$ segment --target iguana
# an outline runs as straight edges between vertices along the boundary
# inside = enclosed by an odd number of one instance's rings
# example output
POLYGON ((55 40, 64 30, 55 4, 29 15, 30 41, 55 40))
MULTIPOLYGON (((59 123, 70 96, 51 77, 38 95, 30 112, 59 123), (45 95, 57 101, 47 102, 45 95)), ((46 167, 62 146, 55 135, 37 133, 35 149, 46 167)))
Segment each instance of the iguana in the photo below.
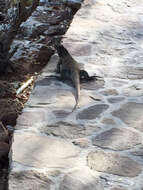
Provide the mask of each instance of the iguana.
POLYGON ((74 59, 69 53, 65 47, 63 45, 59 44, 57 45, 56 43, 55 47, 59 56, 59 61, 57 67, 57 73, 60 73, 60 76, 63 81, 66 80, 71 80, 76 90, 76 93, 75 97, 76 103, 72 111, 73 112, 77 107, 79 102, 80 92, 80 81, 88 80, 92 80, 95 79, 95 76, 90 77, 86 71, 84 70, 80 70, 80 69, 77 62, 74 59))

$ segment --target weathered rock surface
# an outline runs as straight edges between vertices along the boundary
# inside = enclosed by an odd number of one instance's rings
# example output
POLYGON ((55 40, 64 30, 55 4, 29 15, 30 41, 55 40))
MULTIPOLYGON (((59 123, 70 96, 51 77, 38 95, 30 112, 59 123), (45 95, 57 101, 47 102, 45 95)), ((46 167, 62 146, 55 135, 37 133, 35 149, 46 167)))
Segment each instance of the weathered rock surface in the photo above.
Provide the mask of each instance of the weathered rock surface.
POLYGON ((105 148, 107 148, 115 150, 125 150, 131 148, 132 148, 136 145, 141 144, 143 139, 142 139, 141 135, 140 135, 136 132, 134 132, 130 130, 122 128, 123 129, 113 128, 112 129, 104 132, 98 135, 92 139, 93 145, 99 146, 105 148))
POLYGON ((53 138, 45 136, 40 136, 35 134, 25 133, 15 133, 14 136, 14 140, 12 149, 12 153, 13 161, 30 167, 43 168, 51 168, 51 167, 55 168, 59 167, 60 168, 72 168, 76 165, 78 160, 78 156, 80 152, 80 149, 71 143, 61 139, 53 138), (19 149, 19 151, 19 154, 16 154, 16 149, 19 149), (20 149, 18 148, 20 144, 20 149))
POLYGON ((95 189, 96 190, 102 190, 104 189, 102 185, 101 183, 100 185, 98 178, 98 174, 97 176, 91 175, 89 171, 85 168, 82 168, 84 169, 82 170, 77 170, 79 171, 73 172, 65 176, 64 177, 64 178, 61 184, 60 183, 60 188, 58 189, 63 190, 81 190, 86 189, 91 190, 95 189), (83 171, 83 170, 84 170, 84 174, 83 171))
POLYGON ((106 96, 114 95, 114 96, 118 95, 118 93, 116 89, 109 89, 107 90, 101 92, 101 93, 106 96))
POLYGON ((87 159, 87 163, 90 168, 97 171, 108 173, 116 175, 130 177, 134 177, 140 174, 141 172, 142 166, 133 160, 128 157, 122 156, 116 153, 106 153, 102 151, 95 151, 89 153, 87 159))
POLYGON ((143 123, 142 116, 143 108, 143 104, 141 103, 129 102, 125 104, 118 110, 111 113, 113 114, 113 115, 119 118, 126 124, 127 124, 127 126, 135 128, 141 131, 143 131, 143 127, 142 129, 143 123))
POLYGON ((141 147, 137 150, 133 150, 131 153, 136 156, 140 156, 138 157, 143 158, 143 147, 141 147))
POLYGON ((59 122, 52 125, 47 125, 47 126, 40 129, 41 131, 42 132, 47 133, 45 134, 57 136, 68 139, 68 138, 71 139, 82 138, 86 136, 90 136, 90 135, 94 134, 100 130, 101 129, 97 126, 87 125, 83 126, 85 125, 74 125, 69 123, 63 122, 59 122))
POLYGON ((9 177, 9 188, 13 190, 18 190, 22 189, 27 190, 50 190, 53 183, 47 176, 46 174, 41 173, 34 171, 25 171, 21 172, 15 172, 11 173, 11 175, 9 177))
POLYGON ((126 188, 114 187, 116 188, 112 188, 111 190, 128 190, 126 188))
POLYGON ((105 104, 98 104, 93 106, 92 106, 88 108, 87 108, 79 113, 77 116, 77 119, 84 120, 92 120, 97 118, 100 117, 100 114, 107 110, 109 106, 105 104))
POLYGON ((113 119, 109 118, 104 118, 102 121, 103 124, 108 125, 115 125, 115 121, 113 119))
POLYGON ((134 86, 131 86, 125 89, 124 88, 122 92, 123 94, 124 95, 132 97, 139 97, 143 95, 143 86, 139 85, 141 86, 137 85, 132 85, 134 86))
POLYGON ((124 100, 124 98, 122 97, 119 97, 115 98, 110 98, 108 99, 109 103, 118 103, 124 100))
MULTIPOLYGON (((81 84, 81 94, 78 109, 71 113, 75 103, 74 95, 75 91, 70 82, 60 81, 57 78, 49 76, 55 75, 55 69, 59 59, 57 54, 53 55, 48 64, 43 70, 37 81, 30 97, 22 113, 17 120, 16 131, 14 135, 11 158, 12 162, 10 176, 10 186, 9 190, 13 190, 13 183, 16 190, 20 189, 23 182, 27 179, 26 185, 30 190, 32 183, 37 185, 38 189, 44 189, 46 183, 47 189, 66 190, 81 190, 85 189, 90 190, 143 190, 143 184, 142 176, 143 168, 142 164, 143 158, 143 137, 142 133, 143 129, 142 115, 143 111, 143 100, 142 96, 143 82, 143 67, 142 58, 143 40, 142 30, 143 26, 142 21, 142 12, 143 0, 114 0, 110 1, 104 0, 85 0, 82 5, 81 9, 76 14, 70 27, 63 40, 64 45, 79 64, 80 68, 85 69, 89 74, 97 76, 96 80, 87 82, 81 84), (29 179, 22 172, 26 170, 31 170, 35 169, 38 174, 31 173, 32 179, 30 184, 29 179), (17 171, 25 176, 19 180, 14 173, 17 171), (48 170, 46 181, 43 175, 48 170), (39 180, 39 172, 43 174, 39 180), (53 173, 49 177, 49 171, 53 173), (44 185, 41 188, 40 184, 44 185)), ((45 31, 44 35, 50 34, 51 36, 56 32, 60 33, 62 25, 57 26, 60 20, 71 17, 67 9, 63 12, 62 16, 52 20, 49 16, 48 21, 52 22, 52 27, 44 28, 47 21, 44 12, 40 12, 45 23, 40 29, 45 31)), ((46 50, 41 49, 42 57, 38 61, 47 61, 47 57, 44 57, 46 50)), ((38 35, 39 29, 34 35, 38 35)), ((45 38, 48 42, 49 38, 45 38)), ((26 47, 30 45, 28 42, 26 47)))

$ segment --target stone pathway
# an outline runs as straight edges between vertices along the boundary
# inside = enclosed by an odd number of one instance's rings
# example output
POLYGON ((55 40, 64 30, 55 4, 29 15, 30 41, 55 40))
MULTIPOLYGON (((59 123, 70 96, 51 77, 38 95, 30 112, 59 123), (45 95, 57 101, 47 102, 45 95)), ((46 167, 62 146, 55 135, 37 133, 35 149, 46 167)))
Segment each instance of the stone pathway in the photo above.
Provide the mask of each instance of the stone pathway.
POLYGON ((71 111, 75 103, 73 94, 75 90, 68 85, 57 80, 47 77, 53 73, 59 57, 55 54, 51 59, 47 67, 43 70, 36 83, 30 98, 17 121, 16 130, 14 134, 11 152, 11 169, 9 177, 9 190, 96 190, 143 190, 143 104, 143 24, 143 15, 142 10, 143 4, 143 0, 85 0, 81 8, 74 18, 73 22, 64 39, 64 44, 75 58, 91 75, 95 74, 102 77, 98 81, 87 83, 81 85, 81 96, 80 105, 78 109, 71 114, 71 111))

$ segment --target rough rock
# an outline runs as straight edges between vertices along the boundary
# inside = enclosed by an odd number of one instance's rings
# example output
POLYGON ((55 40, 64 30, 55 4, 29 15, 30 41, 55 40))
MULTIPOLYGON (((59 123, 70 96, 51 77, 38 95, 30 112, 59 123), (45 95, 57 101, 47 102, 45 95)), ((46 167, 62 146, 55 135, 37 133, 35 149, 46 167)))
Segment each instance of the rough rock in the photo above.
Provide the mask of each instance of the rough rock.
POLYGON ((132 86, 131 86, 122 90, 123 95, 131 97, 138 97, 143 95, 143 89, 142 88, 143 86, 138 87, 140 86, 138 85, 134 85, 132 86))
POLYGON ((141 131, 143 131, 143 127, 142 129, 143 123, 142 115, 143 109, 143 104, 141 103, 129 102, 123 105, 122 106, 119 110, 112 112, 112 115, 117 117, 121 119, 124 123, 130 127, 136 128, 137 129, 141 131))
POLYGON ((100 117, 100 114, 107 110, 109 106, 106 104, 99 104, 95 105, 85 109, 82 111, 77 115, 77 119, 84 120, 92 120, 97 118, 100 117))
POLYGON ((93 145, 99 146, 105 148, 107 148, 115 150, 124 150, 132 148, 136 145, 140 144, 142 143, 142 139, 141 135, 140 135, 136 132, 134 132, 130 130, 123 128, 121 129, 117 128, 113 128, 100 134, 95 137, 92 138, 93 145))
MULTIPOLYGON (((142 149, 143 137, 142 133, 143 129, 142 115, 143 111, 142 95, 143 61, 143 32, 142 34, 143 22, 142 9, 143 1, 139 0, 114 0, 110 1, 106 0, 84 0, 82 7, 74 17, 69 29, 66 34, 62 39, 62 43, 67 49, 79 64, 80 68, 86 70, 90 76, 94 75, 97 76, 96 80, 86 82, 81 84, 81 92, 79 106, 72 114, 71 111, 75 103, 74 93, 75 91, 70 82, 62 81, 49 75, 55 75, 56 65, 59 59, 58 55, 55 53, 38 78, 29 100, 25 107, 22 114, 18 119, 12 149, 12 173, 16 170, 31 169, 32 166, 36 171, 40 170, 41 173, 46 173, 47 170, 54 171, 52 175, 47 174, 47 177, 54 181, 51 185, 47 184, 47 189, 66 190, 102 189, 109 190, 141 190, 143 187, 142 177, 143 169, 142 163, 143 159, 142 149)), ((25 44, 15 56, 19 55, 23 59, 26 55, 30 55, 28 61, 35 51, 38 56, 35 43, 38 43, 39 50, 42 43, 49 46, 53 34, 58 34, 64 32, 66 24, 65 19, 71 19, 71 8, 64 7, 63 14, 60 16, 61 1, 54 0, 50 0, 46 3, 51 7, 38 7, 38 13, 41 19, 36 22, 33 18, 32 24, 29 28, 25 25, 29 34, 33 33, 36 38, 32 39, 34 43, 30 43, 30 41, 22 42, 19 39, 19 44, 25 44), (47 17, 47 11, 50 15, 47 17), (48 23, 53 26, 47 26, 48 23)), ((46 51, 41 55, 41 63, 46 60, 43 58, 46 51)), ((63 36, 55 36, 58 38, 63 36)))
POLYGON ((94 170, 111 174, 128 177, 133 177, 137 176, 141 173, 142 167, 142 166, 130 158, 126 156, 121 156, 120 154, 114 153, 106 153, 102 151, 99 150, 99 151, 90 152, 88 155, 87 159, 87 163, 90 168, 94 170))
POLYGON ((137 150, 135 150, 131 151, 132 154, 136 156, 141 156, 139 157, 143 158, 143 147, 141 147, 137 150))
POLYGON ((110 118, 104 118, 102 121, 103 124, 108 125, 115 125, 116 124, 114 120, 110 118))
POLYGON ((98 80, 96 81, 91 81, 90 83, 90 81, 87 83, 85 83, 81 84, 81 88, 88 90, 97 90, 101 88, 103 88, 104 84, 105 84, 104 80, 98 80))
POLYGON ((128 190, 125 188, 115 187, 110 190, 128 190))
POLYGON ((70 43, 65 43, 67 44, 63 44, 67 47, 65 48, 70 49, 72 50, 69 52, 72 56, 78 56, 76 57, 81 56, 89 56, 91 52, 91 49, 92 47, 90 43, 88 44, 82 44, 82 47, 80 43, 78 44, 77 42, 74 46, 74 49, 71 49, 71 45, 72 46, 74 45, 70 43))
POLYGON ((116 89, 109 89, 107 90, 101 92, 101 93, 106 96, 114 95, 114 96, 118 95, 118 93, 116 89))
POLYGON ((30 104, 31 106, 34 105, 32 106, 43 104, 43 105, 45 104, 49 105, 47 104, 51 104, 55 102, 56 102, 56 97, 58 97, 59 91, 58 93, 58 89, 50 89, 49 86, 36 86, 31 95, 29 99, 29 102, 26 104, 30 104))
POLYGON ((35 124, 39 124, 45 122, 46 120, 46 114, 44 110, 42 109, 34 109, 34 107, 31 111, 31 109, 27 109, 25 108, 22 113, 18 118, 17 120, 17 124, 16 129, 29 128, 30 126, 34 126, 35 124))
POLYGON ((9 189, 12 190, 40 190, 38 189, 43 190, 50 190, 53 183, 48 177, 46 174, 41 173, 34 171, 22 171, 20 172, 14 172, 10 174, 9 179, 9 189))
POLYGON ((84 173, 83 174, 83 170, 78 170, 75 172, 73 172, 69 174, 65 175, 63 181, 61 182, 59 190, 81 190, 86 189, 91 190, 95 189, 93 190, 102 190, 104 189, 102 183, 99 183, 98 176, 97 174, 97 176, 95 175, 96 176, 91 175, 89 171, 85 168, 82 169, 84 169, 84 173))
POLYGON ((118 103, 124 100, 124 97, 117 97, 115 98, 110 98, 108 99, 109 103, 118 103))
POLYGON ((90 146, 90 144, 91 144, 89 139, 85 138, 80 138, 78 139, 74 139, 76 140, 72 141, 73 144, 78 146, 82 148, 86 148, 90 146))
POLYGON ((63 138, 67 138, 71 139, 82 138, 85 136, 88 136, 94 134, 101 129, 96 125, 76 125, 64 122, 59 122, 52 125, 46 125, 46 127, 42 127, 41 126, 40 131, 46 133, 44 134, 50 135, 59 136, 63 138))
POLYGON ((80 151, 80 149, 69 142, 61 139, 44 136, 40 136, 35 134, 20 133, 16 133, 15 132, 13 141, 14 140, 12 148, 12 157, 13 161, 19 163, 23 164, 27 166, 39 168, 49 168, 53 167, 54 168, 58 167, 65 168, 70 168, 74 167, 77 163, 78 155, 80 151), (18 154, 15 153, 18 152, 18 154), (20 150, 19 148, 20 145, 20 150))

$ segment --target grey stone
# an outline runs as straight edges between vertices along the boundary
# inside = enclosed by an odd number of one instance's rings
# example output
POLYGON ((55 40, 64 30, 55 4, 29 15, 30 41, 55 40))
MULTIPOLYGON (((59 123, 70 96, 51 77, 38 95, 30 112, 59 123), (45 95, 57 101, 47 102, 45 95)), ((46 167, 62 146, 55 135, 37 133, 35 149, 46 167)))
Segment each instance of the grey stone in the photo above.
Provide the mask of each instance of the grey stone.
POLYGON ((114 67, 114 68, 110 66, 106 67, 105 66, 102 68, 98 68, 101 74, 105 76, 106 77, 111 77, 121 79, 128 79, 133 80, 142 79, 143 77, 143 69, 142 67, 122 66, 114 67))
POLYGON ((82 168, 82 170, 78 170, 75 172, 73 172, 69 174, 65 175, 63 181, 61 182, 59 190, 82 190, 86 189, 91 190, 102 190, 104 189, 102 183, 99 183, 98 176, 97 174, 97 176, 95 175, 96 176, 91 175, 89 171, 85 168, 82 168))
POLYGON ((95 104, 95 102, 101 102, 102 101, 102 97, 96 94, 93 93, 95 92, 81 91, 79 103, 79 107, 81 108, 84 107, 88 107, 90 105, 95 104))
POLYGON ((113 128, 100 134, 95 137, 92 138, 93 145, 99 146, 105 148, 107 148, 115 150, 125 150, 131 148, 135 147, 134 146, 142 143, 142 139, 140 135, 136 132, 134 132, 130 130, 123 128, 119 129, 117 128, 113 128))
POLYGON ((48 125, 45 127, 39 128, 40 132, 50 135, 58 136, 63 138, 70 139, 83 138, 83 137, 91 135, 95 133, 100 130, 100 126, 99 128, 96 124, 94 125, 76 125, 65 122, 61 122, 63 121, 59 122, 58 122, 53 125, 48 125))
POLYGON ((18 117, 17 122, 16 129, 20 129, 29 127, 39 123, 42 122, 46 121, 46 115, 44 109, 36 109, 32 108, 34 109, 24 109, 22 114, 18 117))
POLYGON ((110 103, 118 103, 124 100, 126 98, 120 97, 117 97, 113 98, 109 98, 108 101, 110 103))
POLYGON ((100 114, 107 110, 109 107, 107 104, 99 104, 95 105, 85 109, 82 111, 77 115, 77 119, 84 120, 92 120, 97 118, 100 117, 100 114))
POLYGON ((143 158, 143 147, 141 147, 137 150, 133 151, 131 151, 132 154, 136 156, 141 156, 139 157, 143 158))
MULTIPOLYGON (((21 134, 14 134, 14 139, 12 147, 12 164, 16 163, 24 168, 29 166, 36 167, 45 173, 46 177, 39 177, 39 173, 35 178, 32 173, 29 175, 25 172, 25 178, 19 180, 16 175, 14 180, 23 184, 15 190, 20 190, 27 187, 32 190, 45 188, 46 183, 46 189, 75 190, 100 190, 104 189, 120 190, 137 190, 142 189, 142 149, 137 146, 141 141, 140 136, 143 135, 138 133, 133 129, 123 127, 122 122, 123 120, 127 125, 143 131, 142 112, 143 104, 131 103, 127 104, 122 102, 121 109, 116 105, 109 105, 121 100, 118 96, 125 95, 126 102, 133 95, 132 101, 136 101, 136 95, 140 101, 143 88, 129 89, 129 94, 126 87, 132 83, 142 83, 142 80, 130 81, 143 78, 143 72, 142 53, 143 45, 142 41, 143 37, 141 19, 142 21, 142 2, 139 0, 116 1, 100 0, 85 0, 83 6, 74 17, 74 19, 67 33, 63 39, 63 44, 67 44, 71 53, 79 63, 82 63, 83 68, 88 71, 90 75, 95 74, 105 78, 105 80, 98 78, 94 81, 90 81, 81 85, 81 93, 79 107, 73 114, 69 115, 67 111, 71 110, 76 102, 73 95, 69 95, 73 89, 68 85, 57 80, 48 78, 48 75, 52 75, 58 59, 57 55, 48 65, 42 74, 43 77, 47 77, 37 82, 29 100, 29 106, 34 107, 32 115, 28 109, 27 114, 21 115, 16 128, 21 134), (106 149, 106 153, 99 151, 88 154, 88 164, 94 171, 87 166, 83 167, 79 164, 86 164, 86 156, 88 152, 96 148, 93 146, 91 140, 97 146, 101 146, 106 149), (101 94, 101 98, 97 98, 93 95, 91 101, 86 95, 87 92, 101 94), (60 171, 49 177, 45 170, 53 170, 53 167, 60 171), (112 109, 116 110, 116 117, 108 117, 112 109), (25 131, 30 131, 31 129, 39 134, 25 134, 25 131), (130 155, 141 163, 140 165, 129 157, 123 155, 130 155), (102 127, 108 131, 96 134, 102 127), (61 123, 65 120, 73 125, 61 123), (127 148, 134 148, 129 151, 117 151, 129 149, 127 148), (111 127, 119 127, 122 129, 111 129, 111 127), (115 149, 114 153, 110 153, 110 149, 115 149), (30 187, 31 183, 38 185, 30 187), (77 119, 81 118, 82 120, 75 120, 75 116, 77 119), (96 137, 91 138, 92 135, 96 135, 96 137), (93 127, 87 124, 92 123, 93 127), (44 184, 42 187, 38 184, 44 184), (122 120, 118 123, 119 118, 122 120), (109 103, 106 105, 107 99, 109 103), (111 109, 106 110, 110 106, 111 109), (135 178, 127 178, 136 176, 135 178), (51 182, 53 178, 54 184, 51 182), (88 168, 88 171, 84 168, 88 168), (104 188, 102 186, 103 181, 104 188), (77 125, 72 124, 77 123, 77 125)), ((29 21, 33 23, 28 28, 28 23, 24 23, 25 29, 29 36, 43 34, 50 34, 63 33, 65 29, 65 19, 58 27, 59 19, 59 13, 63 7, 56 6, 52 6, 45 9, 41 7, 38 11, 43 18, 45 23, 42 24, 34 20, 29 21), (54 25, 51 28, 47 24, 47 20, 54 25), (56 18, 52 19, 51 15, 55 14, 54 9, 56 10, 56 18), (51 13, 49 17, 43 15, 47 12, 51 13)), ((25 68, 29 68, 29 63, 35 58, 42 63, 47 61, 47 57, 44 57, 45 51, 38 58, 32 54, 36 46, 32 46, 30 42, 24 40, 23 43, 28 45, 20 49, 19 54, 19 61, 21 56, 25 58, 25 47, 28 51, 30 46, 29 58, 25 68)), ((52 39, 46 36, 38 40, 34 39, 34 43, 45 41, 47 45, 52 39)), ((67 8, 63 13, 70 17, 71 9, 67 8)), ((57 3, 57 0, 52 0, 57 3)), ((47 2, 50 4, 51 0, 47 2)))
POLYGON ((49 27, 49 25, 44 23, 41 23, 32 17, 31 16, 28 20, 21 25, 21 29, 22 35, 24 35, 26 37, 33 37, 33 38, 43 34, 45 30, 47 30, 49 27))
POLYGON ((123 86, 128 84, 128 81, 120 80, 116 79, 111 81, 113 86, 113 87, 118 88, 119 87, 123 87, 123 86))
POLYGON ((121 188, 119 187, 115 187, 110 190, 127 190, 127 189, 123 187, 121 188))
POLYGON ((134 85, 132 86, 131 86, 122 90, 123 95, 132 97, 141 96, 143 95, 143 89, 138 87, 139 86, 134 85))
MULTIPOLYGON (((66 25, 62 24, 63 25, 57 25, 53 26, 55 25, 49 27, 49 29, 48 27, 47 30, 44 31, 46 32, 42 33, 42 34, 51 36, 56 35, 63 35, 66 31, 66 25)), ((46 28, 45 26, 44 30, 45 28, 46 30, 46 28)), ((40 30, 40 27, 39 28, 40 30)))
POLYGON ((120 154, 114 153, 106 153, 102 151, 98 150, 97 151, 91 152, 88 155, 87 159, 87 163, 90 168, 94 170, 111 174, 128 177, 134 177, 140 174, 142 170, 142 166, 130 158, 126 156, 121 156, 120 154))
POLYGON ((52 114, 55 114, 56 118, 63 118, 67 117, 70 113, 64 110, 56 110, 52 112, 54 113, 52 114))
POLYGON ((35 88, 37 86, 48 86, 52 84, 53 79, 47 78, 43 78, 38 80, 37 80, 35 84, 35 88))
POLYGON ((132 80, 142 79, 143 77, 143 67, 136 67, 136 69, 133 65, 133 67, 129 66, 124 69, 126 69, 128 78, 132 80))
POLYGON ((103 81, 105 80, 98 80, 96 81, 90 81, 87 83, 85 83, 81 84, 81 88, 83 89, 90 90, 97 90, 104 87, 105 82, 103 81))
POLYGON ((11 190, 50 190, 53 183, 47 176, 41 173, 39 173, 35 171, 23 171, 19 172, 11 172, 9 176, 9 185, 8 189, 11 190))
POLYGON ((74 44, 74 49, 70 46, 72 45, 73 47, 73 44, 69 43, 64 43, 64 44, 68 50, 69 49, 70 49, 70 53, 74 56, 87 56, 91 54, 91 44, 90 43, 88 44, 83 43, 85 44, 79 44, 81 43, 77 44, 79 43, 74 44))
POLYGON ((40 136, 39 136, 35 134, 29 134, 22 132, 24 133, 15 133, 14 135, 12 147, 12 160, 13 162, 17 162, 27 166, 39 168, 48 168, 55 167, 66 168, 70 168, 74 167, 77 162, 77 158, 80 151, 80 149, 76 146, 75 146, 71 143, 65 140, 59 139, 54 137, 40 136))
POLYGON ((114 96, 118 95, 118 93, 116 89, 107 89, 109 90, 105 90, 100 93, 106 96, 114 95, 114 96))
POLYGON ((86 138, 80 138, 78 139, 74 139, 76 140, 72 141, 73 144, 78 146, 82 148, 86 148, 90 146, 90 140, 86 138))
POLYGON ((119 118, 126 124, 130 127, 136 128, 137 129, 141 131, 143 131, 143 121, 142 117, 143 109, 143 104, 141 103, 129 102, 125 104, 118 110, 113 112, 112 111, 112 115, 117 117, 119 118))
POLYGON ((41 86, 43 85, 39 86, 40 85, 36 86, 31 95, 30 94, 29 102, 28 100, 27 105, 33 106, 37 105, 48 104, 46 105, 56 102, 56 97, 58 94, 58 89, 51 89, 50 86, 46 85, 48 86, 41 86))
POLYGON ((104 118, 102 121, 103 124, 108 125, 115 125, 116 124, 114 120, 110 118, 104 118))

